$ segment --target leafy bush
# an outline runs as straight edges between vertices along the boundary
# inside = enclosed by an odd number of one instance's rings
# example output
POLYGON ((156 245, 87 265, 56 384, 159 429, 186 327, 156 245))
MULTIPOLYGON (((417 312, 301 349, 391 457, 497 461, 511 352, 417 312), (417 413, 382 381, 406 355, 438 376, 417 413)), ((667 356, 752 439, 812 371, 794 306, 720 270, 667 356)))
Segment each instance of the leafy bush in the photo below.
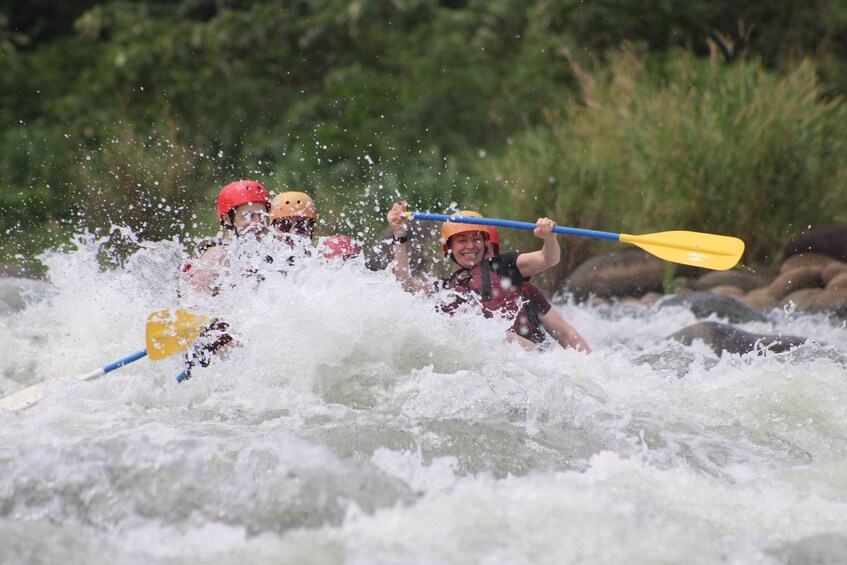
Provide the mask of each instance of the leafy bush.
POLYGON ((765 70, 756 60, 723 61, 719 56, 699 60, 689 53, 676 51, 662 61, 639 54, 629 47, 610 57, 610 65, 583 70, 574 64, 582 85, 582 104, 571 104, 549 113, 549 124, 518 135, 503 153, 479 162, 479 170, 492 180, 485 189, 492 202, 489 210, 508 217, 527 218, 548 215, 565 225, 616 232, 635 233, 682 229, 740 236, 747 244, 744 262, 752 265, 773 260, 788 238, 808 226, 847 221, 847 106, 840 97, 828 98, 809 61, 801 62, 783 75, 765 70))

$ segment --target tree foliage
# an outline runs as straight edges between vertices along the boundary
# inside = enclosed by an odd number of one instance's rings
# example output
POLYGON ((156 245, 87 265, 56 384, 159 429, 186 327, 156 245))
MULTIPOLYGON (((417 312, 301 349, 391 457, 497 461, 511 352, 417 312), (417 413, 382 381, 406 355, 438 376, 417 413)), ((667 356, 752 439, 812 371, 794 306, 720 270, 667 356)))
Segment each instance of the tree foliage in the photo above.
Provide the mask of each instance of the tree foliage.
MULTIPOLYGON (((551 116, 585 103, 578 68, 588 65, 609 65, 625 41, 649 52, 650 71, 671 84, 691 78, 660 62, 679 47, 704 58, 722 46, 725 58, 758 60, 773 73, 790 73, 798 56, 813 57, 820 81, 815 100, 829 99, 847 86, 847 9, 836 2, 754 2, 658 0, 225 0, 69 1, 61 3, 15 0, 0 9, 0 234, 0 262, 27 253, 81 225, 96 231, 120 223, 151 239, 214 230, 213 198, 219 186, 236 178, 258 178, 275 191, 298 189, 312 193, 327 212, 325 231, 343 226, 370 234, 382 220, 381 206, 401 193, 420 206, 444 207, 455 200, 476 204, 488 196, 478 164, 481 155, 502 155, 511 142, 549 125, 551 116), (339 211, 356 209, 353 228, 339 211)), ((632 222, 631 210, 621 208, 618 223, 632 222)), ((555 142, 542 149, 555 155, 555 142)))

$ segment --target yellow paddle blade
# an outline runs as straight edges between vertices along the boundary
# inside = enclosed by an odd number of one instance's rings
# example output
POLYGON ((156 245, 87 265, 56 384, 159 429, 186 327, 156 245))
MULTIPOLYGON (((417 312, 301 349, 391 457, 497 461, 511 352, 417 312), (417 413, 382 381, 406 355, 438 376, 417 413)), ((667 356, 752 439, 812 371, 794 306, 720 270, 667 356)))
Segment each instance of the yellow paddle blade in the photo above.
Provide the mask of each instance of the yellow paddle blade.
POLYGON ((620 234, 619 241, 633 244, 664 260, 676 263, 716 270, 727 270, 736 265, 744 252, 745 246, 744 242, 738 238, 713 234, 684 231, 669 231, 650 234, 638 235, 620 234))
POLYGON ((146 335, 147 353, 151 360, 158 360, 186 350, 204 330, 214 323, 215 319, 207 316, 196 315, 179 308, 175 313, 165 310, 154 312, 148 318, 146 329, 146 335))

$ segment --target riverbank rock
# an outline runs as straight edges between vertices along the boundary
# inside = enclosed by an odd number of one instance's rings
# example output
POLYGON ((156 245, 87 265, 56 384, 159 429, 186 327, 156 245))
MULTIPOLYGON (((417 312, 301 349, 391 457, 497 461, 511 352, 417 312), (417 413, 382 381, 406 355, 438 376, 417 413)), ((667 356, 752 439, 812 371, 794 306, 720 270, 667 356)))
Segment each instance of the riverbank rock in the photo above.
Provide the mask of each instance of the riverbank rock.
POLYGON ((577 268, 568 280, 565 287, 578 301, 593 297, 593 303, 612 301, 649 303, 657 300, 666 305, 682 304, 690 307, 698 318, 714 314, 733 323, 746 321, 751 314, 740 309, 745 307, 760 316, 779 308, 795 312, 828 313, 847 320, 847 264, 820 253, 810 253, 791 256, 772 274, 737 271, 712 271, 692 279, 681 276, 674 280, 677 290, 676 298, 669 301, 661 294, 665 274, 662 260, 646 258, 641 254, 622 253, 616 256, 610 255, 598 256, 577 268))
POLYGON ((803 232, 792 238, 784 248, 783 256, 787 258, 797 255, 813 253, 824 255, 842 262, 847 262, 847 226, 829 226, 813 229, 803 232))
POLYGON ((746 293, 751 291, 769 285, 770 279, 765 275, 739 271, 730 270, 728 271, 711 271, 696 279, 691 284, 691 289, 699 291, 712 290, 716 288, 732 287, 742 293, 746 293))
POLYGON ((751 352, 759 348, 765 348, 773 352, 783 352, 805 343, 806 338, 798 336, 755 334, 744 331, 731 325, 710 321, 696 323, 670 335, 667 339, 672 339, 689 346, 696 340, 701 340, 707 344, 715 354, 720 355, 724 352, 735 354, 742 354, 751 352))
MULTIPOLYGON (((634 297, 639 298, 651 293, 662 293, 668 263, 645 251, 635 248, 618 251, 594 257, 580 264, 565 281, 565 291, 572 293, 577 300, 584 301, 590 297, 609 298, 634 297)), ((675 265, 675 274, 683 276, 700 275, 704 274, 706 270, 680 265, 675 265)))
POLYGON ((746 305, 740 301, 732 297, 712 292, 691 292, 680 294, 661 299, 658 303, 659 308, 674 306, 683 306, 689 309, 699 320, 714 315, 731 323, 741 323, 755 321, 765 321, 765 317, 761 312, 746 305))

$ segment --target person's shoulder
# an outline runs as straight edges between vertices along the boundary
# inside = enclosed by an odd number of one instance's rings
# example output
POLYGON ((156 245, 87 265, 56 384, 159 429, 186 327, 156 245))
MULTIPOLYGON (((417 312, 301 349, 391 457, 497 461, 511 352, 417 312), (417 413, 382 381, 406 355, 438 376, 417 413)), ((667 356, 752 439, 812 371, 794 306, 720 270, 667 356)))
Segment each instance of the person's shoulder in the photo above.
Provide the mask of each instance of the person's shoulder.
POLYGON ((517 270, 517 258, 521 253, 518 251, 511 251, 492 256, 488 260, 492 270, 498 273, 504 273, 517 270))
POLYGON ((493 263, 507 264, 512 264, 516 262, 517 258, 521 253, 520 251, 507 251, 490 257, 489 261, 493 263))

